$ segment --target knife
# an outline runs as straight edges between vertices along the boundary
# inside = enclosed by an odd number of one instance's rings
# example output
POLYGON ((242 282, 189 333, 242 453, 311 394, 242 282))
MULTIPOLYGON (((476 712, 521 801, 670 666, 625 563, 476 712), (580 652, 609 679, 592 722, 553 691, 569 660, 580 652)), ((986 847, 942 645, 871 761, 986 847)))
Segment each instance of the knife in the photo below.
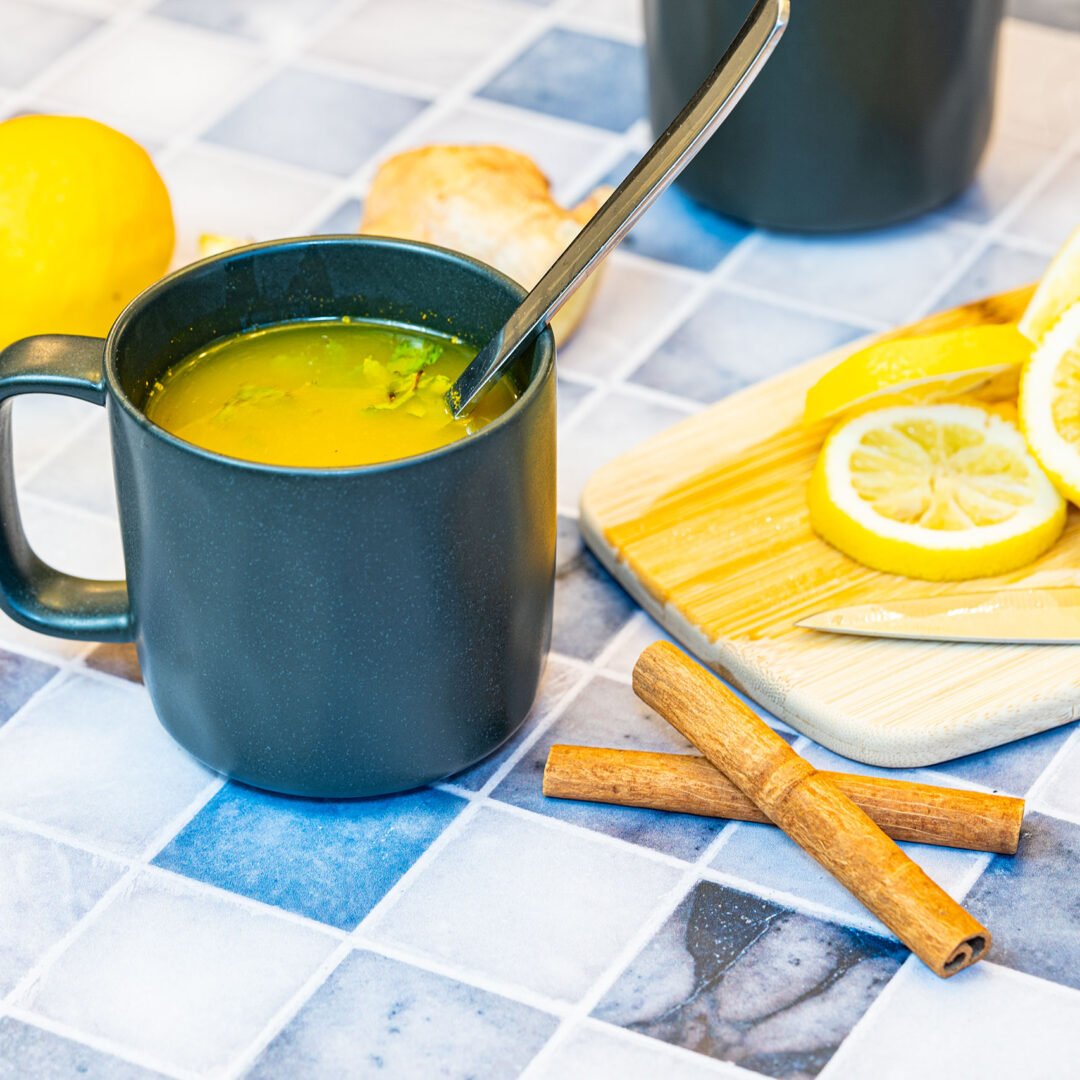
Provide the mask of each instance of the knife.
POLYGON ((796 622, 798 627, 831 633, 888 638, 957 642, 1017 644, 1080 644, 1080 586, 1016 588, 854 605, 823 611, 796 622))

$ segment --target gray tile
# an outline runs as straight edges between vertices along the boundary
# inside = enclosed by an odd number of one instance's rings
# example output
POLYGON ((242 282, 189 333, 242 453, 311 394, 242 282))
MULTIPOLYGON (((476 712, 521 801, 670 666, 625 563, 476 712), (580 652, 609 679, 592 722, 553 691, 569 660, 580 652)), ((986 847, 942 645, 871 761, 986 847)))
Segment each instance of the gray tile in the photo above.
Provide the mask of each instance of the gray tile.
POLYGON ((1049 26, 1071 31, 1080 31, 1080 5, 1074 0, 1008 0, 1007 13, 1014 17, 1036 22, 1049 26))
POLYGON ((560 424, 569 419, 578 406, 592 392, 592 387, 577 383, 571 382, 564 378, 559 378, 557 382, 558 404, 558 416, 560 424))
POLYGON ((0 649, 0 726, 8 720, 42 687, 55 675, 58 669, 51 665, 25 656, 0 649))
POLYGON ((640 701, 628 685, 598 676, 574 699, 565 712, 493 791, 493 798, 688 860, 696 859, 725 826, 727 821, 646 809, 546 798, 540 786, 549 749, 557 743, 688 754, 693 749, 674 729, 640 701))
POLYGON ((510 755, 515 752, 521 742, 525 738, 557 708, 582 675, 578 668, 554 657, 548 660, 536 701, 522 726, 515 735, 480 763, 465 771, 449 778, 450 783, 475 791, 482 787, 510 755))
POLYGON ((16 90, 101 25, 101 21, 88 15, 15 0, 5 0, 0 6, 0 84, 16 90))
POLYGON ((805 1078, 816 1076, 899 967, 908 950, 887 940, 792 912, 774 903, 709 882, 700 882, 594 1010, 595 1017, 772 1077, 805 1078))
POLYGON ((248 1076, 268 1080, 289 1076, 435 1076, 465 1080, 481 1076, 495 1080, 515 1078, 555 1030, 557 1018, 524 1005, 403 963, 366 952, 351 953, 262 1054, 248 1076))
POLYGON ((576 521, 560 517, 558 532, 556 582, 552 647, 558 652, 580 659, 593 659, 599 654, 610 639, 631 617, 635 609, 635 603, 614 581, 584 546, 576 521))
POLYGON ((222 119, 204 136, 207 140, 339 176, 350 175, 420 113, 427 103, 418 99, 369 87, 353 80, 293 68, 280 72, 222 119))
POLYGON ((858 317, 889 323, 904 321, 975 243, 970 233, 937 217, 926 217, 907 224, 866 232, 825 237, 767 234, 732 273, 734 279, 781 297, 788 297, 858 317))
POLYGON ((151 1080, 162 1075, 12 1018, 0 1018, 0 1080, 69 1080, 76 1077, 86 1080, 151 1080))
POLYGON ((994 242, 934 304, 935 310, 944 310, 1023 285, 1037 280, 1045 268, 1048 258, 994 242))
POLYGON ((862 328, 723 292, 712 292, 692 317, 680 326, 631 376, 631 380, 658 390, 706 403, 716 400, 748 384, 784 371, 800 362, 837 347, 866 333, 862 328))
POLYGON ((1080 877, 1076 869, 1080 862, 1080 827, 1043 814, 1029 813, 1024 822, 1019 849, 1015 856, 996 856, 967 896, 965 906, 992 931, 993 941, 990 956, 994 963, 1080 989, 1080 877))
POLYGON ((946 782, 950 776, 976 783, 993 791, 1023 797, 1047 767, 1077 725, 1069 724, 991 749, 946 762, 923 772, 941 776, 946 782))
POLYGON ((311 23, 338 5, 341 0, 163 0, 152 9, 155 14, 215 31, 276 43, 287 43, 297 34, 308 29, 311 23))

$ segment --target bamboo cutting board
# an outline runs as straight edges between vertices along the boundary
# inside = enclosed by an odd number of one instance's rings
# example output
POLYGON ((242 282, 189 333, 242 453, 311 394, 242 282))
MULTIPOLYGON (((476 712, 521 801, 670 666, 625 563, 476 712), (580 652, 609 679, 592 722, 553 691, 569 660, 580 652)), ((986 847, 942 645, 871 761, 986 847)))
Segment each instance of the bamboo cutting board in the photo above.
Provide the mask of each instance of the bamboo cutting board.
MULTIPOLYGON (((1080 584, 1080 513, 1072 509, 1064 537, 1038 563, 1004 577, 950 584, 915 581, 864 568, 819 540, 809 527, 804 490, 825 431, 804 428, 800 421, 806 388, 859 344, 829 354, 723 400, 596 471, 582 497, 581 527, 587 543, 626 589, 683 645, 784 721, 840 754, 871 764, 899 767, 928 765, 1004 743, 1080 717, 1080 647, 946 644, 847 637, 797 629, 796 619, 841 604, 968 591, 1011 583, 1080 584)), ((900 337, 1017 318, 1031 292, 1024 288, 934 316, 890 335, 900 337)))

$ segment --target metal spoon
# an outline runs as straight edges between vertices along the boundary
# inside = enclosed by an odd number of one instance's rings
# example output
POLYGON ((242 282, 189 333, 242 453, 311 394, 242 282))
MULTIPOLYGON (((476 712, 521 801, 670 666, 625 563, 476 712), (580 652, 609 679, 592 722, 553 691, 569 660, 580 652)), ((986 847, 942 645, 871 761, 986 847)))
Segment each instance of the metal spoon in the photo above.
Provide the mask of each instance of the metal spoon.
POLYGON ((532 290, 506 322, 463 371, 444 398, 455 419, 467 414, 482 394, 495 383, 518 353, 532 342, 571 295, 621 241, 645 211, 685 167, 724 120, 759 73, 780 38, 788 20, 789 0, 758 0, 731 46, 695 95, 532 290))

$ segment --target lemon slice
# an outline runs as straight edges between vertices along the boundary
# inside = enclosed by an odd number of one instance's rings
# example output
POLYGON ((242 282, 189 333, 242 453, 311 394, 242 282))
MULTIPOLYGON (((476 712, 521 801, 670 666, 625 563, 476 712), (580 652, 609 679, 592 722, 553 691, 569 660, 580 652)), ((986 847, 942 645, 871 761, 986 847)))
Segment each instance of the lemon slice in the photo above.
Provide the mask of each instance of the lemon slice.
POLYGON ((1053 544, 1064 527, 1066 510, 1064 501, 1032 457, 1018 429, 1009 422, 978 406, 948 404, 884 408, 860 415, 840 424, 829 436, 816 463, 809 489, 810 524, 823 539, 854 559, 878 570, 931 580, 955 580, 1000 574, 1029 563, 1053 544))
POLYGON ((1071 235, 1052 261, 1030 301, 1019 323, 1019 331, 1037 345, 1067 309, 1080 299, 1080 227, 1071 235))
POLYGON ((1080 506, 1080 302, 1073 304, 1058 320, 1035 351, 1021 378, 1019 413, 1020 421, 1030 449, 1058 489, 1073 502, 1080 506))
POLYGON ((837 417, 852 410, 889 405, 934 403, 967 395, 990 401, 1014 396, 1020 366, 1031 355, 1031 345, 1012 324, 989 324, 918 337, 876 342, 844 359, 811 387, 807 394, 804 421, 809 424, 837 417))

